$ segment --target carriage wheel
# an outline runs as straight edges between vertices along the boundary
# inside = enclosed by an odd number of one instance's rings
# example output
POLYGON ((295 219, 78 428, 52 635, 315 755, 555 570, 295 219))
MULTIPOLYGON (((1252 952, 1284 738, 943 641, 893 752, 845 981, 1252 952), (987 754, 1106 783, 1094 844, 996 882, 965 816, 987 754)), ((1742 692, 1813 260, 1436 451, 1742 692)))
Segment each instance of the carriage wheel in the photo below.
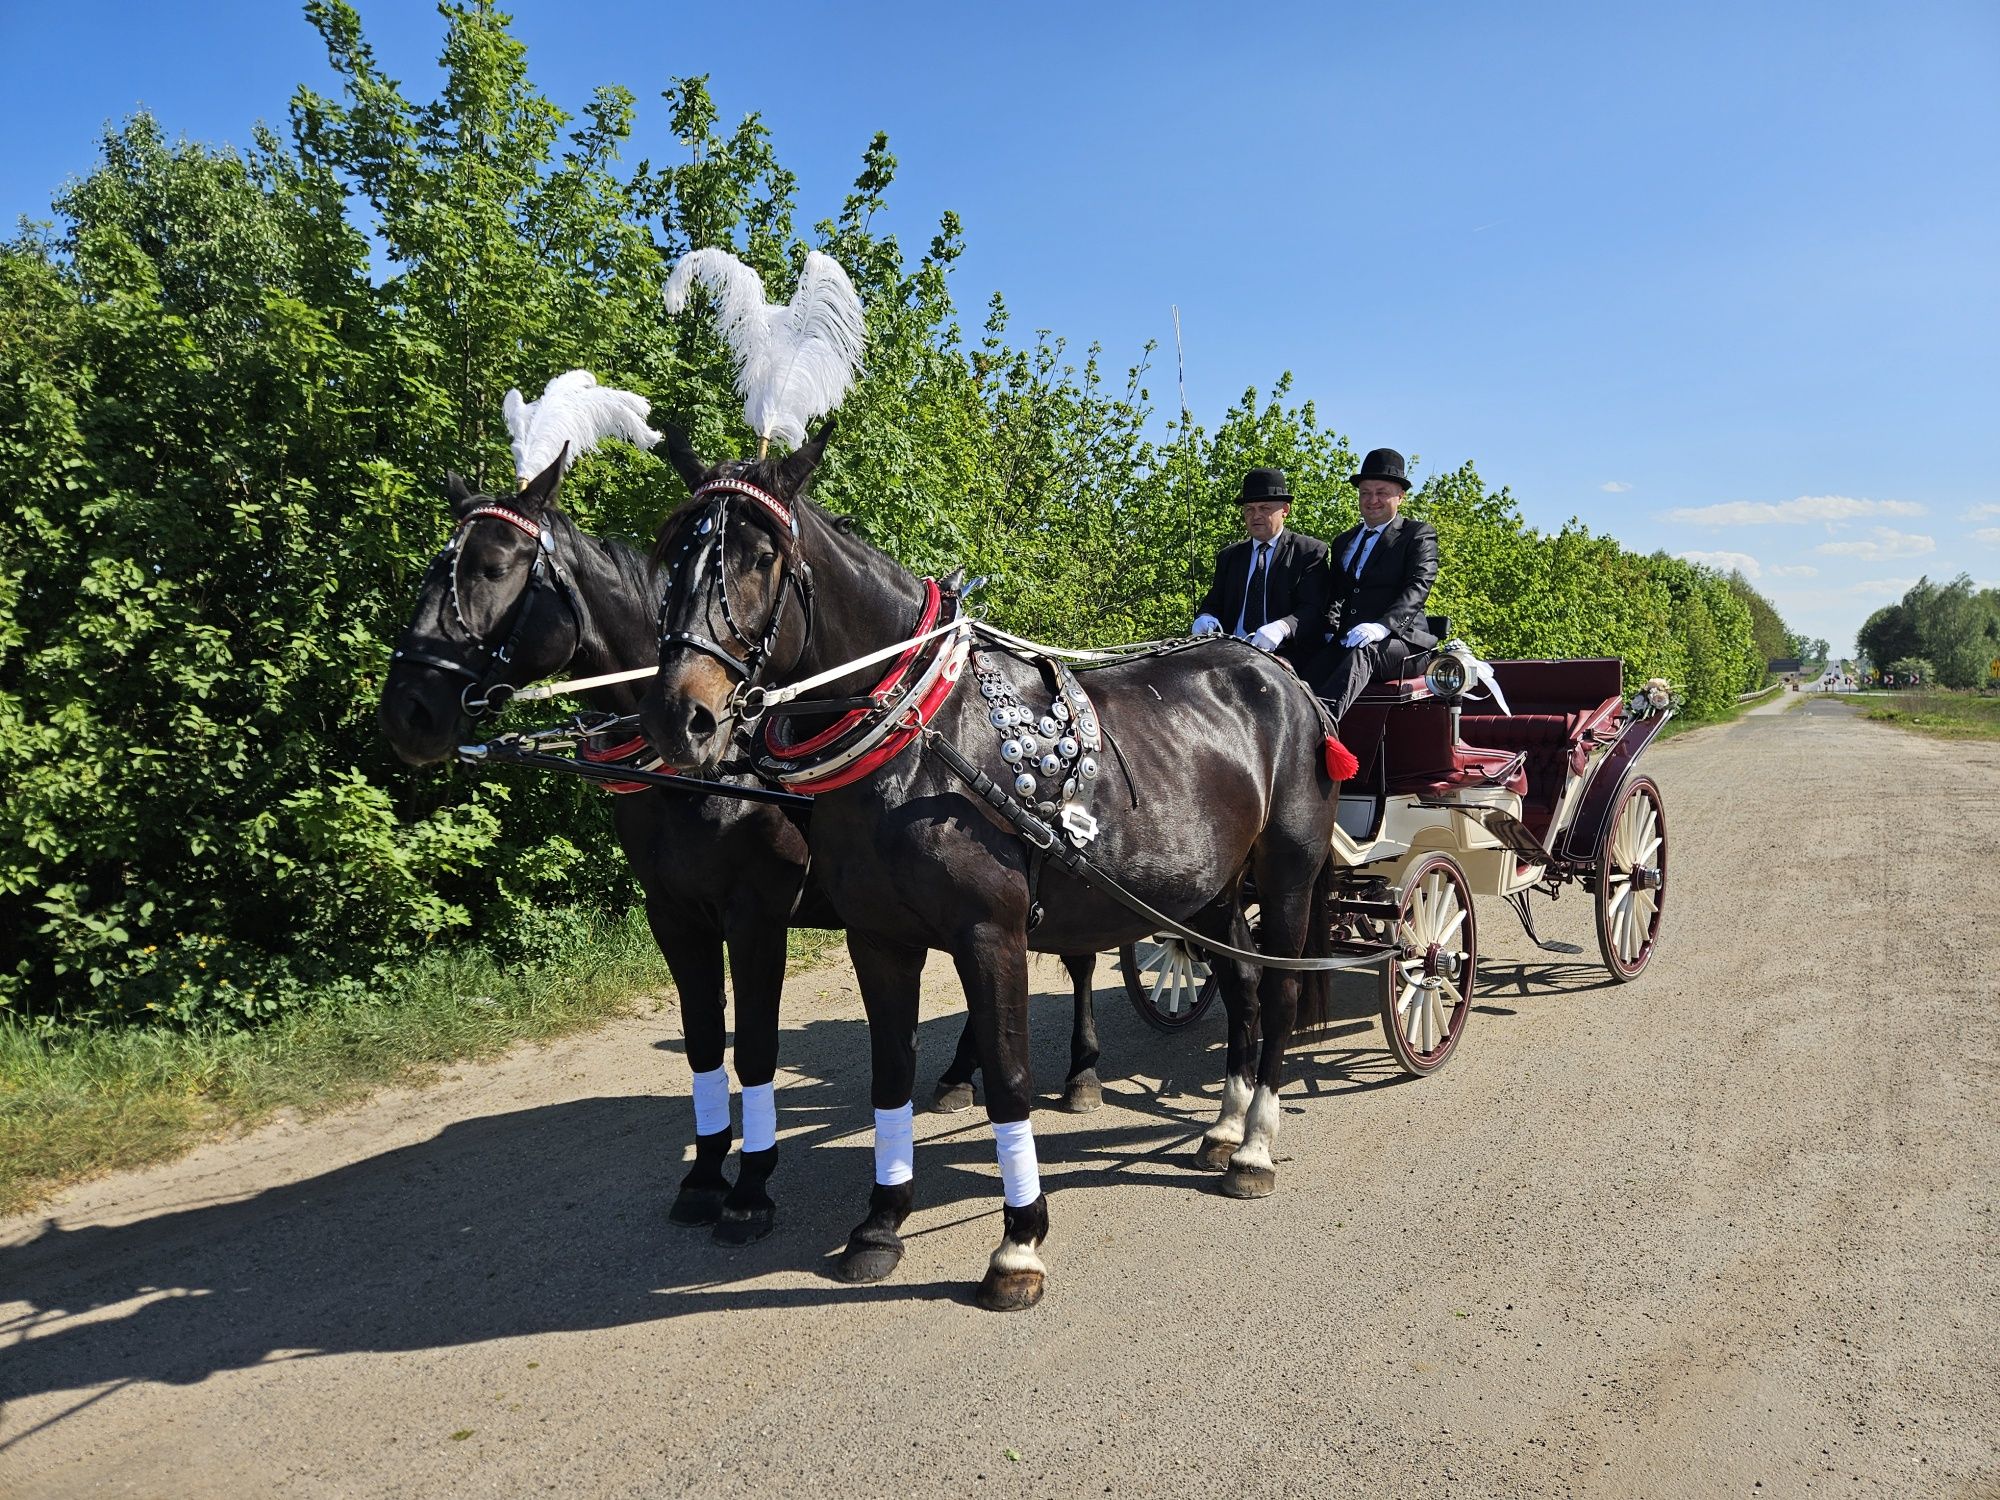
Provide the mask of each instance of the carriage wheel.
POLYGON ((1621 793, 1611 818, 1599 858, 1596 886, 1596 929, 1601 956, 1612 978, 1620 983, 1635 979, 1646 967, 1657 945, 1665 898, 1668 845, 1661 792, 1650 776, 1634 776, 1621 793))
POLYGON ((1381 1015, 1388 1042, 1401 1069, 1421 1077, 1441 1068, 1455 1049, 1469 1022, 1476 964, 1476 923, 1469 886, 1460 867, 1448 854, 1430 854, 1417 862, 1404 879, 1392 935, 1395 951, 1382 967, 1381 1015))
POLYGON ((1119 958, 1128 997, 1141 1018, 1156 1030, 1173 1033, 1191 1024, 1208 1010, 1220 988, 1208 964, 1185 942, 1177 937, 1159 935, 1119 948, 1119 958))

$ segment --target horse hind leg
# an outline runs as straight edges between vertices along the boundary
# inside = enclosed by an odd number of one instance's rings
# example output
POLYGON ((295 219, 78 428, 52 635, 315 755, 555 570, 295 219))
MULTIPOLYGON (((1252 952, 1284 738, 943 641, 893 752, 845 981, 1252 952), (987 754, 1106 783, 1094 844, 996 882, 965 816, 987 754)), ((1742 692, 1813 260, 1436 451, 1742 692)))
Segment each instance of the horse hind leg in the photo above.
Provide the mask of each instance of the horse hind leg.
MULTIPOLYGON (((1254 1093, 1253 1062, 1257 1015, 1257 969, 1250 964, 1216 955, 1213 967, 1223 994, 1228 1023, 1225 1075, 1217 1120, 1204 1135, 1195 1155, 1199 1165, 1210 1170, 1224 1170, 1244 1142, 1254 1093)), ((1246 949, 1251 942, 1247 923, 1232 899, 1227 941, 1233 946, 1246 949)))
POLYGON ((961 1032, 952 1061, 936 1084, 932 1107, 934 1112, 946 1114, 959 1113, 971 1108, 974 1102, 973 1078, 978 1068, 977 1046, 969 1013, 961 1032))
POLYGON ((1062 961, 1072 980, 1074 996, 1070 1070, 1065 1085, 1063 1109, 1071 1113, 1086 1113, 1100 1108, 1103 1102, 1101 1084, 1096 1068, 1100 1054, 1094 1010, 1093 979, 1097 955, 1091 954, 1063 955, 1062 961))
MULTIPOLYGON (((1261 1198, 1274 1192, 1276 1180, 1274 1150, 1281 1114, 1278 1096, 1286 1050, 1297 1018, 1301 989, 1300 972, 1266 966, 1262 971, 1257 997, 1261 1047, 1254 1093, 1247 1112, 1245 1134, 1240 1148, 1230 1157, 1221 1189, 1228 1196, 1243 1199, 1261 1198)), ((1317 911, 1326 889, 1323 869, 1316 878, 1264 879, 1260 870, 1260 889, 1286 893, 1264 903, 1259 936, 1266 954, 1295 958, 1305 949, 1311 925, 1324 916, 1317 911)))

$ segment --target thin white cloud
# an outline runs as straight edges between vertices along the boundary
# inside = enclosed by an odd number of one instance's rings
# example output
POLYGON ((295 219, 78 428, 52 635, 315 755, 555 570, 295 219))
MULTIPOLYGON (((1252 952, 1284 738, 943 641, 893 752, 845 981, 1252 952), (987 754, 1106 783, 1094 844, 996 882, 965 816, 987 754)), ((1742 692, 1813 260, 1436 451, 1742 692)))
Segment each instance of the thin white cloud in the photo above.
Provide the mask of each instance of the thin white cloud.
POLYGON ((1744 553, 1731 551, 1706 551, 1692 550, 1675 553, 1676 557, 1723 573, 1740 572, 1745 578, 1754 580, 1760 576, 1762 570, 1761 565, 1755 557, 1744 553))
POLYGON ((1600 486, 1601 490, 1607 493, 1623 493, 1631 491, 1634 486, 1627 482, 1613 480, 1606 482, 1600 486))
POLYGON ((1936 550, 1936 542, 1928 535, 1899 532, 1891 528, 1877 526, 1870 529, 1870 537, 1866 540, 1821 543, 1815 550, 1826 555, 1849 556, 1866 561, 1878 561, 1925 555, 1936 550))
POLYGON ((1914 578, 1884 578, 1860 582, 1849 586, 1847 593, 1855 595, 1875 595, 1900 597, 1919 581, 1914 578))
POLYGON ((1962 520, 1976 520, 2000 518, 2000 503, 1984 503, 1970 507, 1963 515, 1962 520))
POLYGON ((1667 520, 1703 526, 1834 523, 1870 516, 1916 517, 1926 513, 1924 505, 1904 500, 1876 500, 1839 496, 1804 496, 1781 503, 1740 501, 1673 509, 1666 513, 1667 520))
POLYGON ((2000 545, 2000 527, 1979 528, 1973 532, 1974 539, 1990 545, 2000 545))
POLYGON ((1820 570, 1813 565, 1800 564, 1798 565, 1777 565, 1767 570, 1772 578, 1808 578, 1818 576, 1820 570))

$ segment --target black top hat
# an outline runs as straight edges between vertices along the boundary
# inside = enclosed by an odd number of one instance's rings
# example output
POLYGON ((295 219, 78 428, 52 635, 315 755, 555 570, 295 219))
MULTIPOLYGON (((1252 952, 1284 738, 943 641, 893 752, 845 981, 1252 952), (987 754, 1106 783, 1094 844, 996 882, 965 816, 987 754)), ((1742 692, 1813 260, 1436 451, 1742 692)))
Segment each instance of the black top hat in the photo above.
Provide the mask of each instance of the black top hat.
POLYGON ((1293 499, 1288 489, 1283 471, 1275 468, 1253 468, 1246 473, 1242 481, 1241 491, 1234 502, 1240 505, 1254 502, 1289 501, 1293 499))
POLYGON ((1364 480, 1371 479, 1391 481, 1400 485, 1405 492, 1410 488, 1410 481, 1405 471, 1405 462, 1403 456, 1395 450, 1380 448, 1369 452, 1364 459, 1360 471, 1350 477, 1350 483, 1357 485, 1364 480))

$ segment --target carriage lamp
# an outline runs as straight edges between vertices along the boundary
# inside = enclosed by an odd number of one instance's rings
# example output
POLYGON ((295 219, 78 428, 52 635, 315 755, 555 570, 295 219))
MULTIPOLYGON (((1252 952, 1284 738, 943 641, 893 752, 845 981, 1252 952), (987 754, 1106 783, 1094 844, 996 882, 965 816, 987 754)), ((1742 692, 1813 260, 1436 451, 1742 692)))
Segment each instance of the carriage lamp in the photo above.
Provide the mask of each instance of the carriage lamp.
POLYGON ((1462 641, 1454 640, 1439 648, 1425 674, 1426 685, 1433 694, 1441 699, 1456 700, 1465 694, 1477 679, 1478 662, 1469 647, 1462 641))

